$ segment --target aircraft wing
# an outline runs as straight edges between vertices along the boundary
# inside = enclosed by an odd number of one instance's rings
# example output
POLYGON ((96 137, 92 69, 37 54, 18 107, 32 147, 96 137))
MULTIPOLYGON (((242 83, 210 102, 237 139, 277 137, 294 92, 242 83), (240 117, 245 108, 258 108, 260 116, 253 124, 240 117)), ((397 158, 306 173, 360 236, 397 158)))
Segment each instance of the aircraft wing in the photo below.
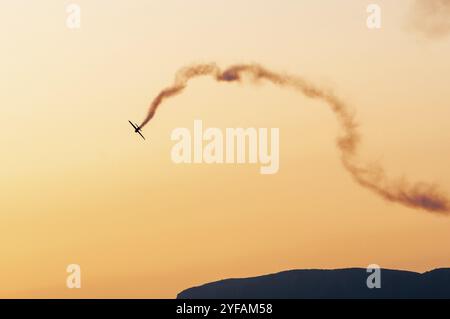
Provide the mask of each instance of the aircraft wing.
POLYGON ((134 129, 138 129, 137 128, 130 120, 129 122, 133 127, 134 129))
POLYGON ((140 133, 142 132, 138 131, 137 132, 145 141, 145 137, 140 133))

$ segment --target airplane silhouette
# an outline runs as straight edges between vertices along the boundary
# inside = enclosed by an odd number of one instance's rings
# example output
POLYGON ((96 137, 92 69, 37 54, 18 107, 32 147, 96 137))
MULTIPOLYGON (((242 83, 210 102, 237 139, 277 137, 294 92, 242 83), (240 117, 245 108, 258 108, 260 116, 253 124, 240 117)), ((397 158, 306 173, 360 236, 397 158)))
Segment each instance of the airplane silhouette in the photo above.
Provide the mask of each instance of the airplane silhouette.
POLYGON ((137 124, 133 124, 130 120, 129 122, 133 127, 136 130, 133 130, 137 133, 145 140, 145 138, 141 133, 141 129, 137 124))

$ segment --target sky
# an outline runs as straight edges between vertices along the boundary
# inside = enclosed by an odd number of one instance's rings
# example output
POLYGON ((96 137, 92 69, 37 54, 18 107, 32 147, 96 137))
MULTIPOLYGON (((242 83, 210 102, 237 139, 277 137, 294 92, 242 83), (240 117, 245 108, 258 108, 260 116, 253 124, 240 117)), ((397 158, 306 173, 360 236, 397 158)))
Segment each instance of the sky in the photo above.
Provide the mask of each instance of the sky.
POLYGON ((174 73, 185 64, 215 62, 225 67, 231 64, 256 62, 276 70, 301 76, 332 90, 353 108, 364 139, 361 158, 382 163, 390 176, 437 182, 445 192, 450 193, 450 90, 449 37, 429 38, 411 30, 407 22, 412 1, 267 0, 117 1, 72 1, 81 7, 81 28, 69 29, 66 25, 68 1, 3 0, 0 4, 0 70, 0 138, 1 152, 0 181, 0 297, 123 298, 172 298, 183 289, 224 278, 248 277, 291 269, 364 267, 375 263, 385 268, 406 269, 420 272, 449 266, 450 218, 386 202, 355 183, 342 167, 335 142, 340 126, 325 104, 270 85, 219 84, 206 78, 192 81, 184 93, 164 103, 153 120, 144 128, 145 142, 133 133, 127 121, 141 122, 153 97, 173 81, 174 73), (280 169, 275 175, 259 175, 259 164, 175 164, 170 156, 174 142, 169 138, 173 129, 183 127, 192 128, 195 119, 202 120, 205 127, 232 128, 262 127, 280 129, 280 169), (381 5, 382 28, 368 29, 366 6, 372 2, 381 5), (81 289, 66 288, 66 266, 75 263, 81 266, 81 289))

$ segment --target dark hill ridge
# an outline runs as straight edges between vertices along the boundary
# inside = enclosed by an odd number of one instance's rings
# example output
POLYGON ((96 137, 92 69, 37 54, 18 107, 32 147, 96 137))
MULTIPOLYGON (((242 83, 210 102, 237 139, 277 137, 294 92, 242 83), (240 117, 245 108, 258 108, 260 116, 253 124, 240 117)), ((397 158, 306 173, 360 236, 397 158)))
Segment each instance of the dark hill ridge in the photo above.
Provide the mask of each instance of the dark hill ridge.
POLYGON ((237 279, 228 279, 210 283, 197 287, 187 289, 178 294, 177 299, 267 299, 272 298, 276 299, 341 298, 349 299, 358 298, 368 299, 377 298, 450 298, 450 268, 436 269, 422 274, 408 271, 381 269, 381 288, 369 289, 366 284, 367 279, 370 275, 365 268, 350 268, 346 269, 326 270, 293 270, 267 275, 249 278, 237 279))

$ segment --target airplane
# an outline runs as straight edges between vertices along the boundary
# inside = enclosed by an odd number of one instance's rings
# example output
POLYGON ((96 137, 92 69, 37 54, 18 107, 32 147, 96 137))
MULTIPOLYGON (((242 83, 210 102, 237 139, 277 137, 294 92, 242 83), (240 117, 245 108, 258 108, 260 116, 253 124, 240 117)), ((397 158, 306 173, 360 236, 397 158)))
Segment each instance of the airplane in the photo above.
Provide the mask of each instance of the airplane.
POLYGON ((129 122, 133 127, 136 130, 133 130, 137 133, 145 140, 145 138, 141 133, 141 129, 137 124, 133 124, 130 120, 129 122))

